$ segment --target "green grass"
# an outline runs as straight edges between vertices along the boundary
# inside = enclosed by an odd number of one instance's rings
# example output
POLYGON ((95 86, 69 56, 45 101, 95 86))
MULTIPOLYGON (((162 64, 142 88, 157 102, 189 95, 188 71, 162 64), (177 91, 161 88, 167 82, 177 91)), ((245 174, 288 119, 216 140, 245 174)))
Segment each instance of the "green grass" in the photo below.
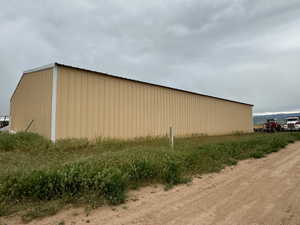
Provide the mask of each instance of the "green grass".
POLYGON ((176 138, 174 150, 170 148, 167 138, 142 138, 129 141, 113 140, 99 140, 91 142, 84 139, 61 140, 54 144, 36 134, 28 133, 18 133, 14 135, 6 133, 0 133, 0 216, 21 212, 25 221, 41 216, 53 214, 66 205, 87 205, 93 208, 103 204, 119 204, 125 201, 127 190, 153 183, 164 183, 168 188, 180 183, 187 182, 192 175, 219 171, 227 165, 234 165, 240 160, 251 158, 260 158, 272 152, 276 152, 288 144, 300 139, 300 133, 252 134, 240 134, 225 136, 210 137, 206 136, 195 136, 184 138, 176 138))

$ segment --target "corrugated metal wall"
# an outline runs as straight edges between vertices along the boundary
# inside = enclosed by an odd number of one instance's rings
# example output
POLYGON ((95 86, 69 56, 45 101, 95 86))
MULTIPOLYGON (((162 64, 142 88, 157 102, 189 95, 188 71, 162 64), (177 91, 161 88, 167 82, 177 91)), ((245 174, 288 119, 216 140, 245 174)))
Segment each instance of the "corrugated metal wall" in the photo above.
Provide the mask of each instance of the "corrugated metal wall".
POLYGON ((40 71, 24 74, 14 94, 11 99, 10 113, 11 119, 11 130, 18 131, 24 131, 32 119, 34 120, 29 130, 29 131, 38 133, 50 139, 51 113, 51 105, 52 83, 52 69, 48 69, 40 71))
POLYGON ((206 134, 210 135, 225 134, 239 131, 248 132, 252 132, 253 128, 252 119, 252 108, 251 106, 183 92, 141 83, 129 81, 97 74, 96 73, 73 68, 60 66, 57 99, 57 138, 80 138, 87 137, 92 139, 100 136, 114 138, 130 138, 144 136, 157 136, 166 135, 170 126, 174 127, 176 135, 206 134))

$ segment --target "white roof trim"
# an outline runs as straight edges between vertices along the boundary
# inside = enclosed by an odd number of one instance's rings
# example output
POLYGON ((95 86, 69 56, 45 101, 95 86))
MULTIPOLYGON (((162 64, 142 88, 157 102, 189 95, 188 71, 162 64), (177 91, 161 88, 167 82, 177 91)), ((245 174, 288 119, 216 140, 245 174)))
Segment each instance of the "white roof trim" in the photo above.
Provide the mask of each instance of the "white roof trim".
POLYGON ((50 64, 42 66, 28 70, 24 71, 24 73, 29 73, 39 71, 41 70, 53 68, 55 65, 55 63, 51 63, 53 64, 50 64))

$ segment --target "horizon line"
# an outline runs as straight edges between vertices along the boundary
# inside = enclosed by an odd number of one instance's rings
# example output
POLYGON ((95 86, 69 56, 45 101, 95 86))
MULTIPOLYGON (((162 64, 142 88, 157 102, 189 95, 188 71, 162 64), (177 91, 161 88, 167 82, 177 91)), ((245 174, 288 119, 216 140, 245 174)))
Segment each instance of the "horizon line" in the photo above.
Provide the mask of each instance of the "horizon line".
POLYGON ((260 116, 271 115, 286 114, 300 113, 300 109, 298 110, 284 111, 270 112, 254 113, 253 112, 253 116, 260 116))

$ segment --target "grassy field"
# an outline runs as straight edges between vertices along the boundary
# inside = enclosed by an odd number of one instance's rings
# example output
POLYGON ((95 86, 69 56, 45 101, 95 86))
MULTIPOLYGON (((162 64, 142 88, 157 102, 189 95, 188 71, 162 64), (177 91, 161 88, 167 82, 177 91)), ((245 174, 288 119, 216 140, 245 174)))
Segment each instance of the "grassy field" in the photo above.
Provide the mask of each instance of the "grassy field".
POLYGON ((219 171, 227 165, 234 165, 240 160, 250 158, 259 158, 276 151, 295 141, 300 139, 300 133, 251 134, 210 137, 206 136, 197 136, 175 139, 175 147, 171 150, 167 138, 143 138, 130 141, 110 140, 99 140, 91 142, 77 139, 57 141, 56 145, 35 134, 27 133, 20 133, 13 135, 6 133, 0 133, 0 216, 8 215, 14 213, 20 213, 25 222, 36 217, 49 215, 53 214, 66 205, 84 205, 90 207, 97 207, 103 204, 119 204, 125 201, 127 191, 147 184, 160 183, 165 184, 167 188, 180 183, 188 182, 192 175, 219 171))

